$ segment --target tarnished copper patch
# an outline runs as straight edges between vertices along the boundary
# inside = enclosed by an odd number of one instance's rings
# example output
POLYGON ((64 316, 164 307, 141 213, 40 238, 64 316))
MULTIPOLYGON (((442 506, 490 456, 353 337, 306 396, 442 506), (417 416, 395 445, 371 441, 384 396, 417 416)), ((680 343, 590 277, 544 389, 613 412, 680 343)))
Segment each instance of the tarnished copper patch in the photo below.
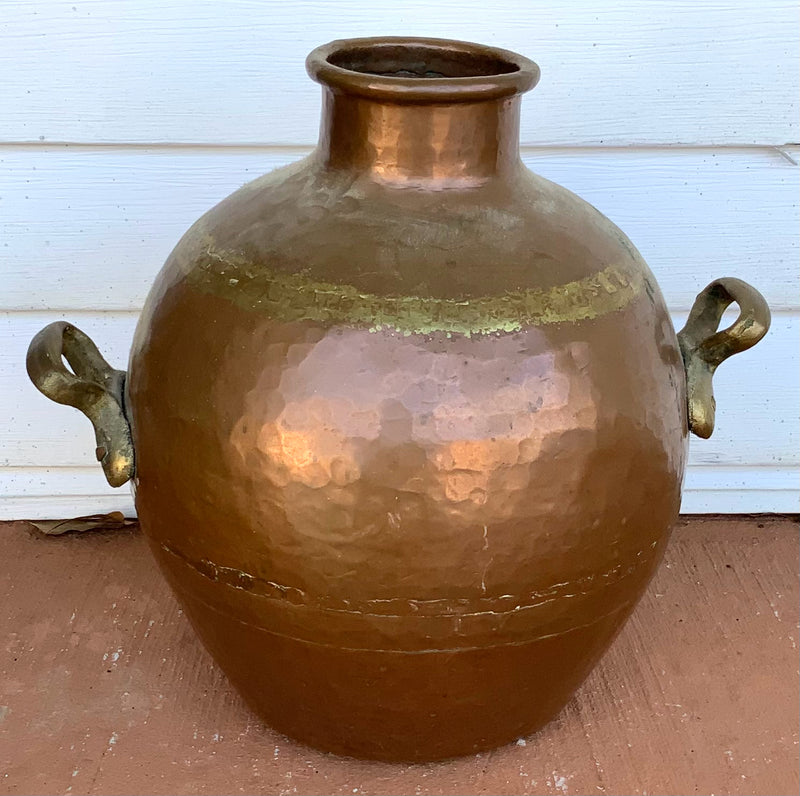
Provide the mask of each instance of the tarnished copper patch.
POLYGON ((185 267, 188 279, 198 289, 219 295, 245 309, 258 311, 282 321, 314 321, 328 325, 349 325, 376 330, 389 329, 408 335, 440 332, 467 336, 516 331, 529 326, 589 320, 623 309, 641 293, 645 283, 645 277, 641 269, 611 265, 585 278, 547 288, 522 290, 512 293, 474 297, 462 300, 436 297, 373 294, 364 292, 352 285, 317 281, 307 275, 281 272, 207 245, 200 257, 185 267))

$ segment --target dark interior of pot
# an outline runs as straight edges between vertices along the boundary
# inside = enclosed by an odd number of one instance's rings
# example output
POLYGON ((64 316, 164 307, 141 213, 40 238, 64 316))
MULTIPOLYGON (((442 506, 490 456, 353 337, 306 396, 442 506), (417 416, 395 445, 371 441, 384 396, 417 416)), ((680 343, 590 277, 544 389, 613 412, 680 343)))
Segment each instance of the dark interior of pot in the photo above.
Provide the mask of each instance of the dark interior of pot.
POLYGON ((416 44, 401 45, 395 44, 379 44, 349 48, 336 51, 327 57, 328 63, 347 70, 378 76, 427 79, 434 78, 465 78, 506 74, 520 71, 516 64, 489 55, 477 52, 416 44))

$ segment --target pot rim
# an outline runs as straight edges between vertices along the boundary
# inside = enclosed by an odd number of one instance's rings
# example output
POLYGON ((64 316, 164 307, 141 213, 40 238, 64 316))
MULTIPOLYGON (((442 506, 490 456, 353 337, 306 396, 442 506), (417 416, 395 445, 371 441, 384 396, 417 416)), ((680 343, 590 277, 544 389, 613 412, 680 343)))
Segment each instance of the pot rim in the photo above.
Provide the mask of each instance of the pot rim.
POLYGON ((435 103, 472 102, 504 98, 520 94, 534 87, 539 80, 540 70, 535 62, 512 51, 471 42, 447 39, 397 36, 338 39, 315 48, 306 58, 306 68, 312 79, 335 90, 378 100, 415 103, 435 103), (392 71, 403 72, 395 76, 392 71))

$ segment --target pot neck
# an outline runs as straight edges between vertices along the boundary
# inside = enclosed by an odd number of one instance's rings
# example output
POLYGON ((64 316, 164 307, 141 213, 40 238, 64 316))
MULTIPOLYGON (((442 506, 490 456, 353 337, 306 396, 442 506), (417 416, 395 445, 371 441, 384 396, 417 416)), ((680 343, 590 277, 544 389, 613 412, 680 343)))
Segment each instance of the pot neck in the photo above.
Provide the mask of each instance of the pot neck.
POLYGON ((519 167, 519 122, 520 100, 519 96, 471 103, 435 104, 392 104, 325 88, 318 154, 326 168, 366 173, 372 178, 381 182, 444 188, 478 185, 495 178, 507 176, 519 167))
POLYGON ((432 189, 472 186, 509 175, 519 168, 519 125, 520 95, 536 84, 540 72, 534 63, 515 53, 465 42, 438 39, 384 38, 336 41, 313 50, 306 61, 309 74, 323 85, 323 114, 317 155, 325 168, 366 174, 377 181, 405 186, 419 185, 432 189))

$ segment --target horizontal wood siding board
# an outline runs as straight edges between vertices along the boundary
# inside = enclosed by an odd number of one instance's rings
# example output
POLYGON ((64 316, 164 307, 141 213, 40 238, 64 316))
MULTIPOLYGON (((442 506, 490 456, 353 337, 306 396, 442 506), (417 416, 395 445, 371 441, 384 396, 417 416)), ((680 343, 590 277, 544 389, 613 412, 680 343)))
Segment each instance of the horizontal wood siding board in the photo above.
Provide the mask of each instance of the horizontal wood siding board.
MULTIPOLYGON (((100 466, 90 467, 19 468, 0 468, 0 520, 72 517, 120 510, 127 516, 135 516, 132 496, 127 486, 114 490, 106 484, 100 466)), ((800 469, 769 467, 713 467, 693 466, 688 469, 684 486, 682 509, 683 513, 735 513, 768 512, 788 513, 800 511, 800 469)))
MULTIPOLYGON (((118 489, 108 486, 104 478, 102 468, 96 464, 92 466, 52 467, 0 467, 0 494, 15 497, 21 496, 47 498, 54 494, 65 496, 89 496, 122 495, 130 491, 128 485, 118 489), (53 487, 57 487, 57 492, 53 493, 53 487)), ((727 465, 712 467, 701 465, 689 465, 683 491, 702 491, 706 490, 727 491, 798 491, 800 487, 800 464, 795 466, 735 466, 727 465)))
POLYGON ((96 514, 103 514, 113 512, 121 512, 127 517, 135 517, 136 513, 133 499, 130 493, 121 491, 108 494, 76 495, 64 495, 54 494, 48 497, 34 496, 5 496, 0 493, 0 520, 15 519, 65 519, 96 514))
MULTIPOLYGON (((794 471, 789 474, 794 482, 794 487, 780 488, 771 486, 761 487, 745 487, 739 486, 729 489, 704 488, 700 489, 684 488, 680 512, 687 514, 739 514, 762 513, 797 514, 800 510, 800 473, 794 471)), ((774 473, 768 473, 769 478, 774 477, 774 473)), ((686 476, 688 481, 692 471, 686 476)))
POLYGON ((797 140, 798 48, 795 0, 724 3, 696 0, 546 3, 509 0, 489 4, 475 0, 413 0, 392 4, 351 0, 281 3, 163 0, 157 3, 50 0, 35 3, 5 0, 0 38, 0 52, 7 68, 0 70, 0 94, 3 98, 1 141, 180 142, 284 144, 313 143, 318 127, 320 90, 305 74, 303 63, 309 49, 330 39, 369 35, 413 34, 475 40, 516 50, 535 59, 542 67, 542 82, 525 101, 521 140, 529 144, 643 143, 781 144, 797 140))
MULTIPOLYGON (((288 149, 202 150, 188 149, 125 150, 104 148, 76 151, 65 148, 0 149, 0 183, 3 187, 0 225, 3 281, 0 310, 76 309, 139 310, 157 270, 183 233, 201 214, 250 179, 301 157, 308 150, 288 149)), ((671 307, 688 310, 697 292, 713 278, 724 275, 743 277, 759 287, 775 310, 800 307, 799 276, 797 268, 800 170, 791 157, 771 148, 735 149, 662 149, 601 151, 540 150, 525 152, 524 160, 534 171, 567 187, 590 201, 622 228, 649 262, 671 307)))
MULTIPOLYGON (((731 465, 742 466, 771 465, 792 466, 800 461, 800 436, 797 408, 800 403, 800 374, 798 344, 800 337, 800 313, 776 315, 770 333, 757 347, 738 355, 720 367, 715 377, 715 392, 717 403, 717 428, 710 440, 692 439, 689 461, 694 465, 731 465)), ((78 410, 55 404, 37 392, 28 379, 24 367, 25 351, 32 336, 47 323, 61 319, 70 319, 93 338, 109 361, 116 367, 125 368, 137 317, 135 313, 0 313, 0 337, 4 342, 0 355, 0 374, 4 388, 0 392, 0 414, 6 421, 0 428, 0 466, 93 466, 95 445, 91 424, 78 410)), ((673 320, 677 329, 685 322, 686 313, 674 313, 673 320)))

